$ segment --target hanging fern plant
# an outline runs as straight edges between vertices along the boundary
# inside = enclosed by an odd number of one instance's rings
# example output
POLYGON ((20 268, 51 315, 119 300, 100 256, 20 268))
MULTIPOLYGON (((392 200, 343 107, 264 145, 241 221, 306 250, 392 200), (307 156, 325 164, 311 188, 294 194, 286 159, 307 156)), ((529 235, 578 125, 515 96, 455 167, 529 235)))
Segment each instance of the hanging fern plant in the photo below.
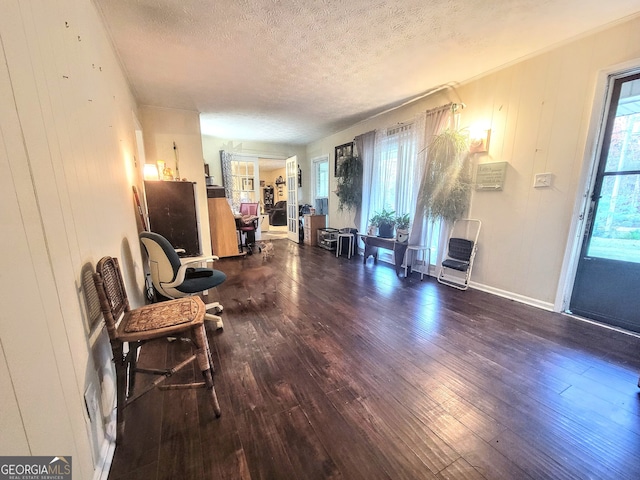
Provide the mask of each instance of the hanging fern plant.
POLYGON ((469 204, 472 181, 471 166, 468 155, 468 136, 460 131, 448 129, 434 137, 428 147, 427 163, 420 190, 426 209, 426 213, 433 218, 439 218, 452 222, 463 217, 469 204))
POLYGON ((358 157, 352 156, 346 158, 339 164, 337 172, 338 176, 336 194, 339 200, 338 208, 340 211, 347 210, 356 210, 360 208, 362 200, 363 168, 361 160, 358 157))

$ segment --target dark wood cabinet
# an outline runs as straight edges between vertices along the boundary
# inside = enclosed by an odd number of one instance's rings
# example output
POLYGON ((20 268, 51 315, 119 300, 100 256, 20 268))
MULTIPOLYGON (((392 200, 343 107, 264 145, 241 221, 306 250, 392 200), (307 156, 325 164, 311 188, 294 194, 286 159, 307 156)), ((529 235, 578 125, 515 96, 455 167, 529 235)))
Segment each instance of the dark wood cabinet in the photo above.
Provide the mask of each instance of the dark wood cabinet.
POLYGON ((265 212, 269 212, 273 206, 274 204, 274 189, 272 186, 268 186, 263 188, 263 198, 264 210, 265 212))
POLYGON ((179 181, 145 181, 145 197, 148 211, 150 230, 163 236, 171 243, 174 248, 185 250, 184 256, 197 256, 201 255, 195 194, 195 183, 179 181))

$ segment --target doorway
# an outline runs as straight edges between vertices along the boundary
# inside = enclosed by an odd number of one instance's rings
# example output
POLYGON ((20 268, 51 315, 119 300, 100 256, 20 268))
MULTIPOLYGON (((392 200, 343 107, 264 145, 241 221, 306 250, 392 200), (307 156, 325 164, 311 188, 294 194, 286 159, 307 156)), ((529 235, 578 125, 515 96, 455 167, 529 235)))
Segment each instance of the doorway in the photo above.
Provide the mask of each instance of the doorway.
POLYGON ((285 158, 271 158, 259 157, 260 183, 260 195, 261 223, 262 238, 266 240, 287 239, 286 213, 286 202, 286 196, 283 188, 285 173, 285 158))
POLYGON ((631 74, 612 76, 610 80, 608 111, 604 121, 602 140, 595 179, 593 186, 569 309, 570 313, 640 333, 640 296, 638 292, 637 283, 640 278, 640 73, 631 74))
POLYGON ((297 156, 294 155, 286 160, 285 168, 286 172, 287 206, 287 229, 288 239, 296 243, 300 243, 299 230, 299 224, 300 220, 298 206, 298 167, 297 156))

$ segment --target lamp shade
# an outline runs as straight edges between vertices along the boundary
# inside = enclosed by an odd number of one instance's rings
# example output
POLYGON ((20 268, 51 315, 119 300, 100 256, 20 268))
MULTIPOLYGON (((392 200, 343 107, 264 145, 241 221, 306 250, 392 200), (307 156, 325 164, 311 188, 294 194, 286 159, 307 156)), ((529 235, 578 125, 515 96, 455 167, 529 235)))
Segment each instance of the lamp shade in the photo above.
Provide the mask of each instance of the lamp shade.
POLYGON ((159 180, 158 168, 156 164, 145 163, 144 166, 144 170, 143 174, 145 180, 159 180))

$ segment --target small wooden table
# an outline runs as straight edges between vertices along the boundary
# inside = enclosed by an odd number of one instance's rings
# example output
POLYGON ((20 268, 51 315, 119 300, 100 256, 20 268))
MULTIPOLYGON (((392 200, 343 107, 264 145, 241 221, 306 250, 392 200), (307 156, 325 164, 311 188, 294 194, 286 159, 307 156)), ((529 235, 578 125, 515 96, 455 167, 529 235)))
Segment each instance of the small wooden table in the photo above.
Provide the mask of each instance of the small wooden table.
POLYGON ((372 236, 364 234, 359 234, 360 237, 365 244, 364 255, 364 264, 371 254, 374 258, 374 263, 377 263, 378 252, 378 248, 388 249, 394 251, 394 259, 396 274, 399 276, 403 268, 402 266, 404 257, 408 244, 398 242, 393 238, 385 238, 376 236, 372 236))

